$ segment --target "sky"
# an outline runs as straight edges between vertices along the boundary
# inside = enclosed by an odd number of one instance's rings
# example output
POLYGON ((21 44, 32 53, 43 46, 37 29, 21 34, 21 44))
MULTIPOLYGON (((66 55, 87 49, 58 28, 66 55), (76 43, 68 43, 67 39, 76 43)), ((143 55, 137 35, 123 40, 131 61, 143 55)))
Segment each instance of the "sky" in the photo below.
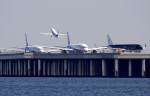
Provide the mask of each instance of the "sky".
POLYGON ((28 41, 29 45, 33 45, 50 46, 48 47, 55 46, 67 46, 67 38, 56 38, 40 34, 40 32, 50 32, 52 27, 53 28, 61 33, 65 33, 67 32, 72 33, 70 36, 71 44, 86 43, 90 48, 95 47, 94 44, 95 43, 99 46, 104 46, 108 45, 107 40, 107 35, 111 35, 110 36, 114 44, 141 44, 142 46, 147 45, 147 49, 150 49, 150 0, 0 0, 0 48, 23 47, 25 47, 25 32, 28 37, 28 41))

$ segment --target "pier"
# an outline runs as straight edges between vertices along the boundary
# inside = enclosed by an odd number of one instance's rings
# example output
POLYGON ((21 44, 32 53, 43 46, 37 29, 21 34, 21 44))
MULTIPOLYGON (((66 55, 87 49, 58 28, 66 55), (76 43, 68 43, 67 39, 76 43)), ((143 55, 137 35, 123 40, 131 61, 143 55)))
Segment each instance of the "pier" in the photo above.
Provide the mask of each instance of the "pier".
POLYGON ((74 54, 73 53, 67 54, 58 54, 38 53, 12 53, 2 54, 1 52, 0 57, 0 76, 7 77, 117 77, 127 77, 150 78, 150 54, 134 53, 98 53, 74 54))

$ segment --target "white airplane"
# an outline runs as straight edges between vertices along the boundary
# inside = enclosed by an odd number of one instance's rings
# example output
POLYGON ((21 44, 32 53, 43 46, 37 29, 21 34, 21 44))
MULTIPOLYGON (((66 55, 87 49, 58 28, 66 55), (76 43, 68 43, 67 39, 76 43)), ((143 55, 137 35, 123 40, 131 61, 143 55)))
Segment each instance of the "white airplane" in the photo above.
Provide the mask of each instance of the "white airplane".
POLYGON ((27 35, 25 34, 26 43, 26 47, 22 49, 26 50, 24 51, 27 52, 44 52, 44 48, 42 46, 32 45, 34 46, 29 46, 28 44, 27 35))
POLYGON ((40 32, 42 33, 40 34, 49 35, 52 37, 53 36, 57 38, 66 36, 68 34, 59 34, 59 30, 57 33, 56 31, 53 27, 51 30, 51 33, 44 33, 40 32))
POLYGON ((26 47, 24 48, 25 52, 29 52, 38 53, 49 53, 59 51, 57 50, 50 50, 50 48, 46 46, 33 45, 31 46, 28 45, 27 35, 25 33, 26 43, 26 47))
POLYGON ((62 53, 68 53, 66 52, 73 53, 85 53, 89 51, 91 51, 91 53, 97 53, 98 48, 99 49, 103 49, 105 47, 91 48, 87 48, 89 47, 85 44, 70 44, 70 41, 68 32, 67 31, 68 42, 68 46, 66 47, 51 47, 51 49, 56 49, 61 50, 62 53))

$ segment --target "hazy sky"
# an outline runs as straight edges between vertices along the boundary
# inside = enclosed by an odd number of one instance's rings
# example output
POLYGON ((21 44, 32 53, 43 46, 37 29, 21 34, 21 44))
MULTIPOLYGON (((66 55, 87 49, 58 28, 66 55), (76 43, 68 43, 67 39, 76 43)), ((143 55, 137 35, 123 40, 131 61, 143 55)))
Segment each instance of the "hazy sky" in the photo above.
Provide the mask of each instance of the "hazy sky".
POLYGON ((98 45, 104 46, 108 44, 106 35, 109 34, 114 44, 119 44, 121 43, 126 44, 130 44, 134 43, 140 44, 144 46, 145 42, 150 49, 150 0, 0 0, 0 48, 21 47, 25 47, 25 34, 27 32, 29 45, 57 46, 67 46, 67 38, 52 38, 48 36, 42 35, 41 36, 40 32, 50 32, 51 28, 55 29, 61 33, 66 33, 67 31, 71 33, 70 39, 72 44, 85 43, 90 47, 94 47, 94 42, 98 45))

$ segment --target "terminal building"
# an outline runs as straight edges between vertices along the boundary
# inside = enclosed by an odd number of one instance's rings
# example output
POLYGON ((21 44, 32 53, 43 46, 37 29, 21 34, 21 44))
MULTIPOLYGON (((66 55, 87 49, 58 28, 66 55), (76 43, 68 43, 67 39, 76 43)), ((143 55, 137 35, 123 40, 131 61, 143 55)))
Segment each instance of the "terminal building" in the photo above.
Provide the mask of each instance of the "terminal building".
POLYGON ((142 78, 140 77, 146 78, 150 78, 150 54, 134 53, 90 53, 82 54, 84 53, 75 54, 71 53, 63 54, 58 54, 38 53, 10 53, 4 54, 0 53, 0 76, 3 77, 54 77, 117 77, 135 77, 142 78))

